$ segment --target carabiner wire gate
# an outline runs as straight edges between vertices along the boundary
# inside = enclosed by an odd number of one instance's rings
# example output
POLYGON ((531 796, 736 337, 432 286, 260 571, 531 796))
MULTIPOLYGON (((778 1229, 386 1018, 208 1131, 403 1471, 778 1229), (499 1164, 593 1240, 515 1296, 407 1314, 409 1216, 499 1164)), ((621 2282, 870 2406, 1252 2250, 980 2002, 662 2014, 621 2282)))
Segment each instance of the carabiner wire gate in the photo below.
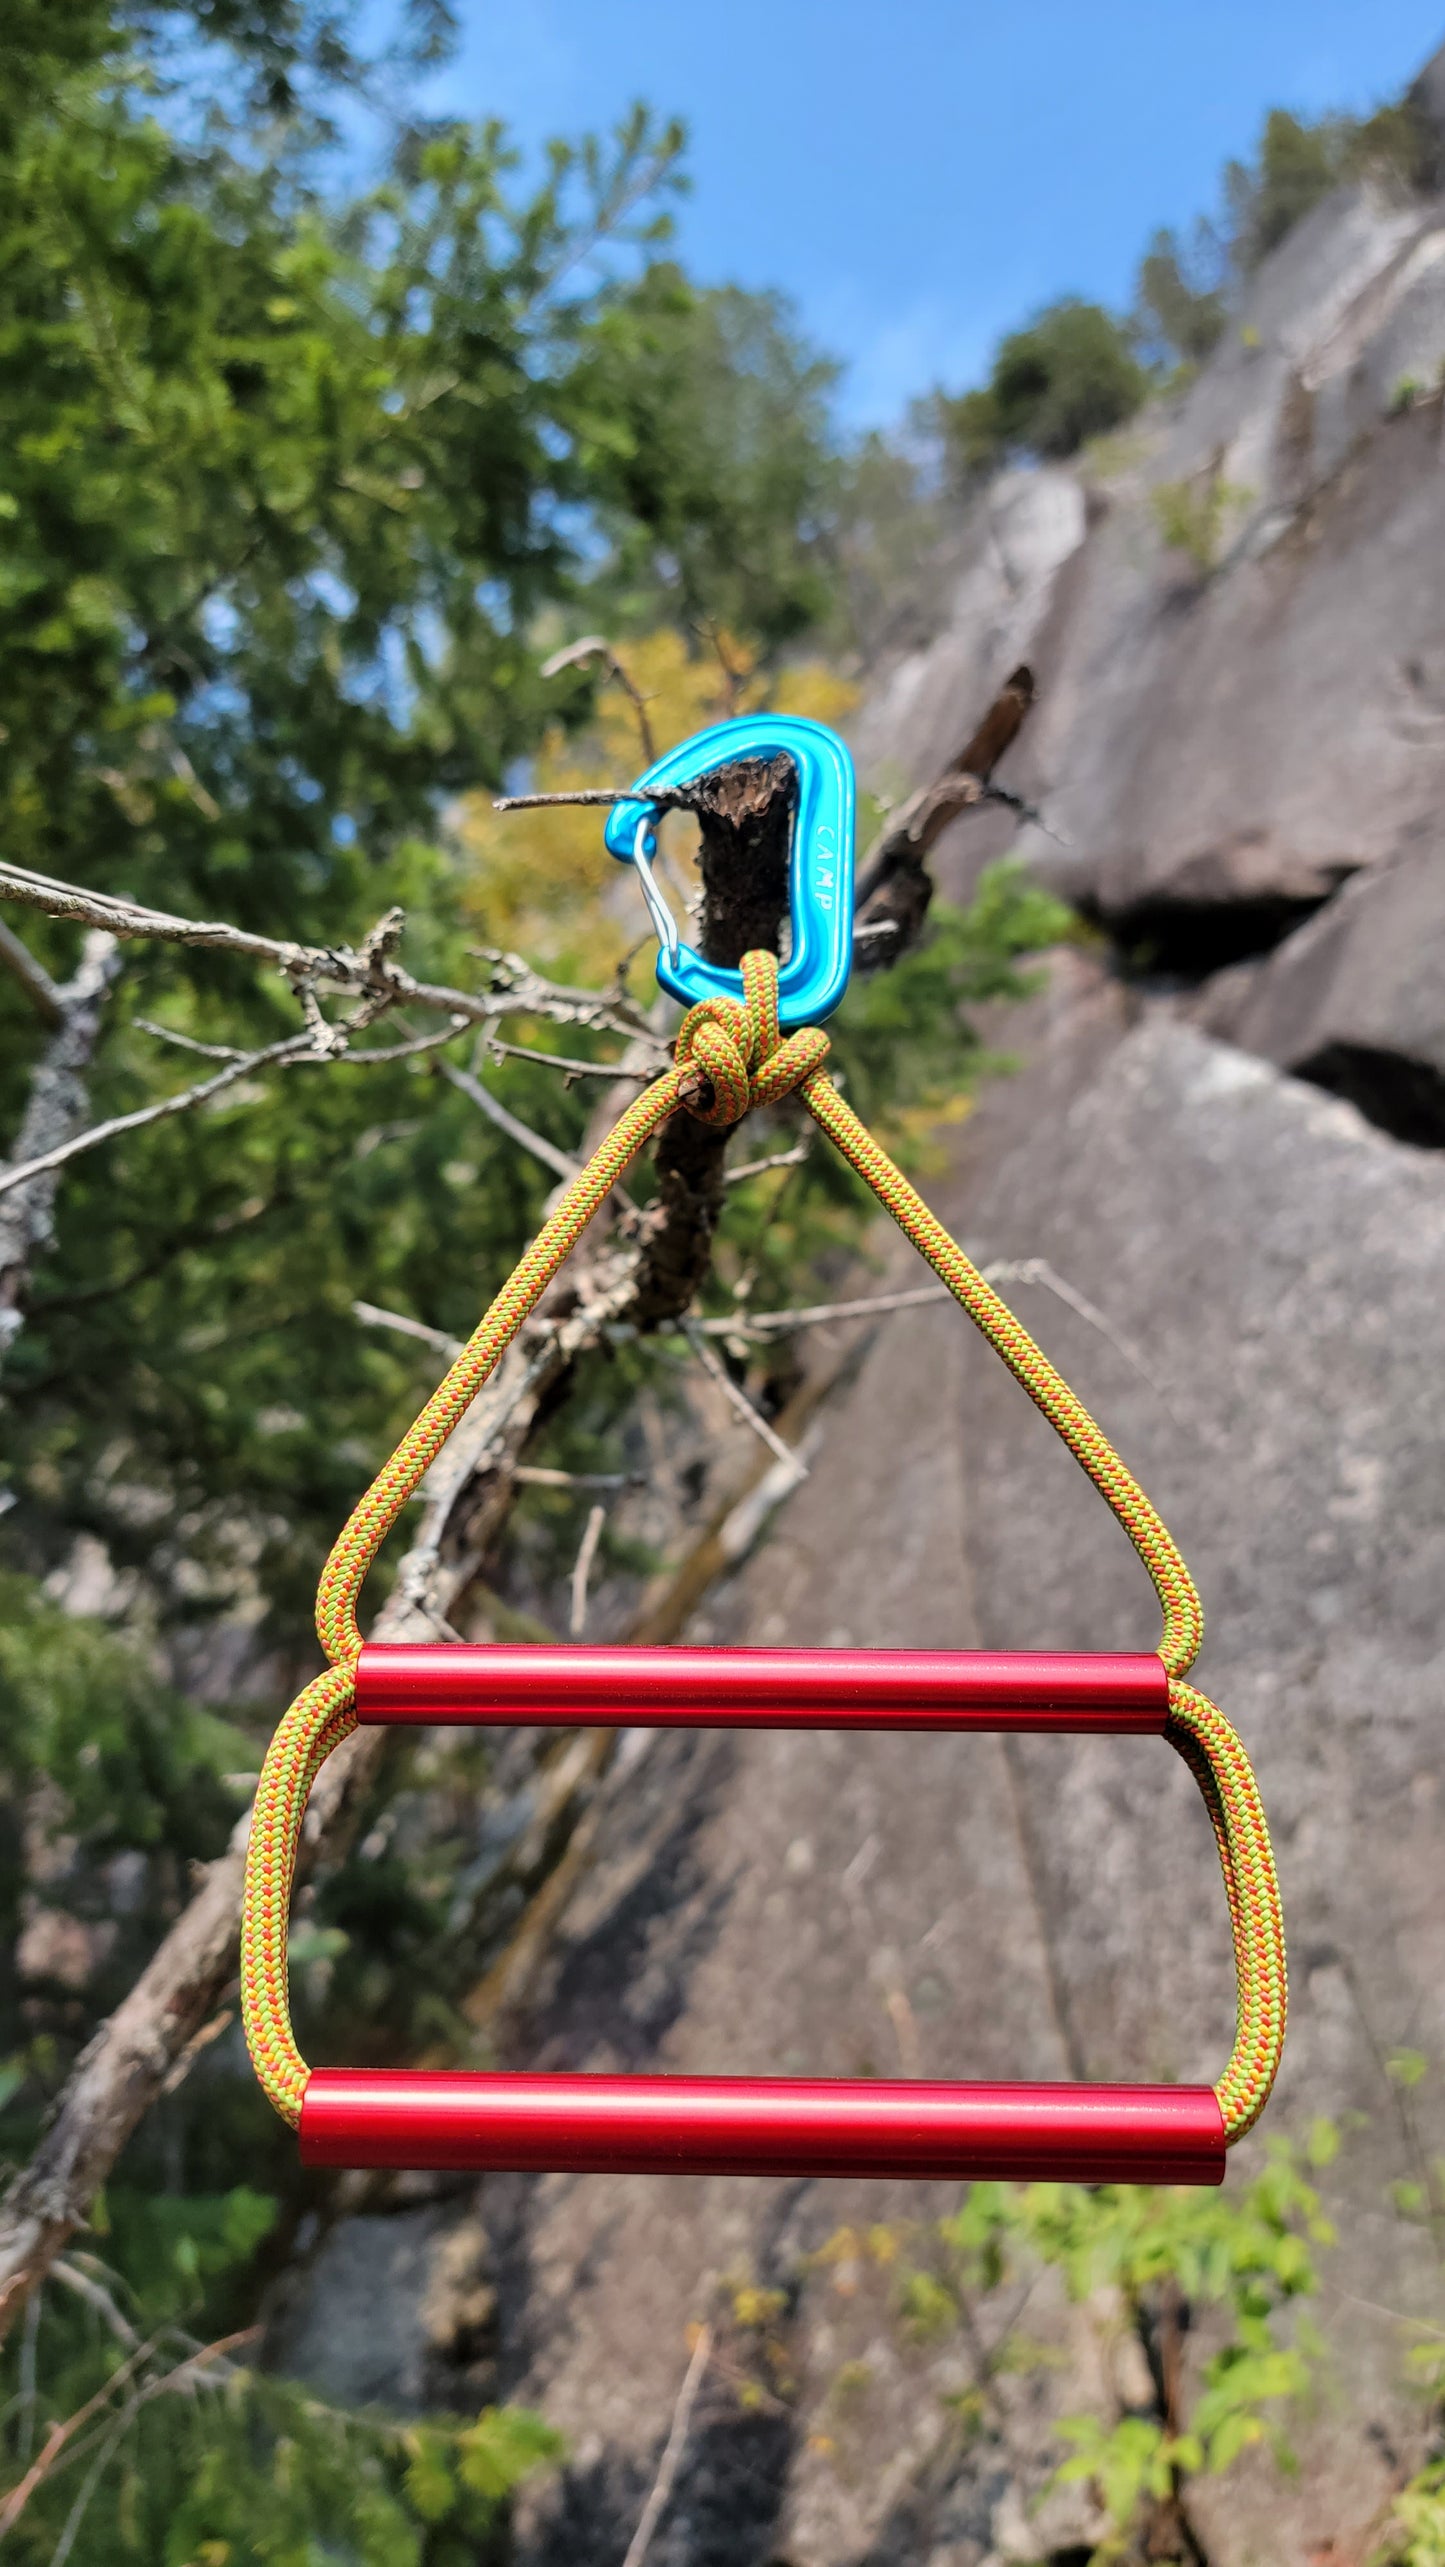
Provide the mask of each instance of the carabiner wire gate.
POLYGON ((663 989, 687 1007, 712 997, 744 998, 741 972, 709 963, 683 940, 652 872, 661 810, 651 793, 676 789, 736 760, 787 755, 799 779, 790 860, 791 949, 778 977, 779 1022, 784 1032, 821 1023, 839 1003, 846 988, 851 964, 855 787, 852 760, 844 743, 827 726, 799 717, 761 713, 717 724, 687 740, 654 763, 639 779, 633 793, 613 808, 604 827, 611 854, 636 868, 652 924, 659 936, 658 980, 663 989))
POLYGON ((651 819, 645 816, 637 825, 630 859, 637 872, 646 907, 659 940, 660 949, 668 964, 675 967, 680 950, 680 937, 676 922, 653 874, 649 848, 655 849, 656 842, 651 819))

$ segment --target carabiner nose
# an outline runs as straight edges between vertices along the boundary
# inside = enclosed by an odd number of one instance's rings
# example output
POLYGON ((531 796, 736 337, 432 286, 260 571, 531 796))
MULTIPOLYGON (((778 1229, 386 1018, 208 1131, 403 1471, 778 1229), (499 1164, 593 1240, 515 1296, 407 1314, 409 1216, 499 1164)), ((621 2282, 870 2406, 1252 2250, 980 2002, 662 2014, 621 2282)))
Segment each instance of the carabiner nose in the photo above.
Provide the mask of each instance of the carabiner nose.
POLYGON ((779 975, 779 1018, 784 1032, 823 1021, 844 996, 851 962, 854 842, 854 770, 848 748, 829 728, 801 717, 762 713, 722 722, 690 738, 658 760, 638 780, 633 795, 613 808, 605 824, 605 842, 615 858, 636 864, 660 940, 657 974, 662 988, 686 1005, 717 996, 743 997, 741 972, 710 964, 678 937, 651 875, 659 812, 649 793, 692 783, 708 772, 739 759, 786 755, 795 766, 798 782, 790 867, 791 952, 779 975))

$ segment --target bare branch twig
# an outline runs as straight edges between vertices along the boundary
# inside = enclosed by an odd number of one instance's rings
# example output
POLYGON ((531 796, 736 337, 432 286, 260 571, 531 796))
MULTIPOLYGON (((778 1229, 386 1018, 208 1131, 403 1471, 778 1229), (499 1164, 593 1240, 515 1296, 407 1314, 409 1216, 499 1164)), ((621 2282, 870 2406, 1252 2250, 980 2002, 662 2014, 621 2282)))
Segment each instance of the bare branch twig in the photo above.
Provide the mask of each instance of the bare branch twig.
POLYGON ((348 1046, 332 1055, 340 1066, 370 1066, 421 1057, 440 1049, 468 1027, 468 1019, 456 1013, 446 1028, 394 1044, 361 1049, 348 1046))
POLYGON ((73 2260, 61 2259, 52 2267, 54 2278, 95 2309, 117 2339, 130 2351, 140 2343, 139 2333, 119 2308, 111 2294, 97 2278, 84 2272, 73 2260))
POLYGON ((810 1155, 811 1134, 805 1134, 796 1146, 790 1150, 753 1160, 726 1171, 724 1180, 727 1185, 734 1185, 777 1169, 787 1169, 803 1164, 810 1155))
POLYGON ((515 1116, 472 1074, 451 1063, 442 1063, 443 1074, 451 1084, 481 1110, 497 1128, 564 1180, 570 1180, 579 1173, 578 1163, 515 1116))
POLYGON ((1135 1344, 1121 1333, 1101 1310, 1062 1277, 1041 1257, 999 1262, 983 1270, 986 1281, 1033 1284, 1049 1291, 1105 1338, 1125 1362, 1143 1378, 1182 1424, 1171 1404, 1168 1388, 1135 1344))
POLYGON ((625 662, 608 639, 601 635, 588 635, 554 653, 543 665, 540 674, 545 680, 592 657, 605 658, 608 678, 622 689, 633 707, 645 765, 650 767, 656 761, 657 749, 647 709, 647 700, 635 683, 625 662))
POLYGON ((569 1629, 572 1638, 581 1639, 586 1623, 589 1583, 606 1516, 606 1507, 599 1501, 590 1509, 571 1578, 569 1629))
POLYGON ((107 1120, 26 1161, 0 1169, 0 1196, 119 1136, 201 1106, 249 1074, 276 1067, 329 1066, 368 1066, 414 1058, 437 1050, 462 1030, 462 1019, 442 1030, 399 1044, 362 1050, 317 1050, 310 1030, 249 1053, 230 1053, 220 1071, 191 1088, 124 1115, 107 1120))
POLYGON ((425 1345, 451 1362, 462 1352, 462 1341, 405 1314, 390 1311, 360 1299, 352 1302, 353 1313, 365 1326, 387 1329, 425 1345))
POLYGON ((520 956, 500 948, 473 945, 468 952, 491 967, 492 984, 476 1011, 489 1030, 495 1019, 508 1014, 531 1016, 620 1033, 629 1043, 641 1040, 661 1050, 657 1034, 644 1015, 614 988, 608 992, 580 990, 551 982, 538 973, 520 956))
POLYGON ((627 1488, 641 1487, 647 1485, 647 1474, 638 1472, 630 1473, 576 1472, 543 1466, 518 1465, 513 1475, 517 1484, 562 1490, 617 1492, 627 1488))
MULTIPOLYGON (((645 1084, 652 1073, 649 1067, 641 1065, 629 1066, 616 1062, 592 1062, 546 1052, 531 1046, 512 1044, 494 1035, 487 1035, 486 1042, 488 1053, 497 1058, 511 1057, 566 1072, 570 1077, 585 1076, 611 1081, 630 1081, 636 1084, 645 1084)), ((655 1046, 658 1066, 664 1065, 669 1057, 665 1046, 659 1040, 655 1046)))
MULTIPOLYGON (((535 792, 496 798, 491 806, 499 814, 531 809, 555 807, 586 807, 609 808, 637 797, 635 785, 615 788, 597 787, 535 792)), ((683 793, 660 790, 648 794, 648 799, 663 808, 691 808, 683 793)))
POLYGON ((877 1316, 900 1310, 953 1299, 946 1284, 938 1283, 844 1301, 734 1317, 695 1319, 688 1324, 703 1335, 720 1338, 750 1338, 764 1341, 815 1326, 877 1316))
POLYGON ((123 939, 147 938, 233 952, 276 970, 294 987, 330 986, 372 1001, 373 1006, 419 1005, 489 1027, 502 1014, 523 1013, 612 1030, 628 1040, 646 1028, 634 1010, 607 994, 563 988, 537 973, 519 957, 488 949, 477 949, 494 966, 498 987, 478 994, 417 980, 393 959, 392 949, 400 932, 401 912, 390 911, 355 951, 348 946, 316 947, 261 935, 226 922, 189 920, 0 861, 0 897, 123 939))
POLYGON ((688 2437, 693 2409, 714 2348, 712 2327, 703 2324, 698 2331, 688 2368, 677 2398, 657 2474, 623 2562, 623 2567, 643 2567, 658 2523, 671 2496, 688 2437))
POLYGON ((291 976, 329 960, 343 968, 344 948, 334 956, 238 928, 226 922, 188 920, 138 903, 65 882, 0 860, 0 895, 80 925, 103 928, 118 938, 153 937, 204 947, 220 947, 278 967, 291 976))
POLYGON ((0 958, 27 996, 38 1015, 52 1028, 60 1027, 64 1013, 60 992, 50 975, 24 944, 4 922, 0 920, 0 958))
POLYGON ((133 1020, 137 1029, 156 1039, 192 1054, 221 1061, 238 1061, 244 1057, 242 1047, 204 1042, 181 1031, 145 1017, 138 1016, 133 1020))
POLYGON ((34 1157, 0 1171, 0 1196, 117 1137, 202 1105, 245 1076, 268 1067, 289 1064, 311 1052, 310 1035, 297 1035, 229 1062, 213 1076, 195 1086, 126 1115, 111 1118, 34 1157))
POLYGON ((681 1328, 699 1361, 737 1412, 780 1462, 788 1466, 799 1481, 807 1477, 807 1467, 754 1406, 745 1393, 733 1379, 696 1322, 684 1318, 681 1328))
POLYGON ((47 1169, 0 1211, 0 1350, 12 1343, 23 1323, 23 1305, 31 1267, 52 1234, 56 1185, 54 1152, 75 1134, 87 1112, 87 1075, 101 1031, 106 994, 120 964, 114 939, 103 929, 86 934, 78 968, 63 988, 47 982, 59 1011, 59 1021, 34 1070, 12 1164, 22 1170, 47 1161, 47 1169))

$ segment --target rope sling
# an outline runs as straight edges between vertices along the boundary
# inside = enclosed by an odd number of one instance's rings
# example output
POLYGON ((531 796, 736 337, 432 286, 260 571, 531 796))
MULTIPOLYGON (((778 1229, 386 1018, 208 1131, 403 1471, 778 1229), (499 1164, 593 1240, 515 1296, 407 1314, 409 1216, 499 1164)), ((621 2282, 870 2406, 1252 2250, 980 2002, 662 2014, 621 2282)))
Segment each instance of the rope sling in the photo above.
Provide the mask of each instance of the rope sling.
POLYGON ((1244 2136, 1263 2110, 1277 2071, 1286 2020, 1286 1966, 1278 1885, 1266 1821, 1249 1759, 1227 1718, 1186 1680, 1204 1635, 1202 1608, 1189 1571, 1159 1516, 1100 1428, 1023 1327, 859 1120, 826 1072, 829 1038, 816 1024, 781 1032, 776 958, 756 951, 742 961, 743 1000, 711 996, 688 1010, 677 1033, 674 1063, 635 1099, 564 1193, 471 1338, 353 1512, 328 1559, 319 1585, 316 1624, 328 1665, 301 1693, 276 1730, 258 1785, 248 1848, 241 1943, 241 1990, 246 2037, 257 2076, 280 2116, 299 2126, 311 2073, 297 2046, 289 2009, 287 1947, 298 1848, 308 1795, 324 1761, 357 1724, 357 1672, 363 1646, 357 1611, 362 1586, 377 1551, 467 1409, 642 1146, 679 1107, 711 1126, 729 1126, 794 1092, 1001 1357, 1113 1511, 1150 1574, 1164 1617, 1158 1652, 1167 1680, 1167 1738, 1194 1773, 1213 1825, 1232 1926, 1237 1989, 1236 2033, 1229 2062, 1213 2088, 1227 2146, 1244 2136))

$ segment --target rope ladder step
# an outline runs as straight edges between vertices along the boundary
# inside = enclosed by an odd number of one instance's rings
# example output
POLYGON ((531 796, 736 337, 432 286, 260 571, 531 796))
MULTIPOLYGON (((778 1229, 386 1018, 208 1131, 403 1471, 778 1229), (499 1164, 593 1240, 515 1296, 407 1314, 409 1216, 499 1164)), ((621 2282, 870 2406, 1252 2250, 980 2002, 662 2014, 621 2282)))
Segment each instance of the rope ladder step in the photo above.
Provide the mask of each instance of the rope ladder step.
MULTIPOLYGON (((801 1021, 781 1026, 777 959, 753 951, 722 993, 699 997, 678 1028, 674 1064, 631 1103, 573 1181, 333 1544, 318 1590, 317 1629, 327 1663, 283 1716, 264 1761, 248 1845, 241 1956, 242 2012, 257 2078, 313 2165, 898 2175, 1217 2184, 1227 2149, 1254 2127, 1273 2085, 1286 2027, 1287 1977, 1278 1885, 1263 1807, 1247 1753, 1223 1712, 1187 1680, 1203 1636, 1202 1605, 1176 1542, 1112 1444, 1035 1342, 858 1119, 826 1071, 828 1040, 806 1012, 822 1005, 835 947, 823 929, 799 950, 815 978, 790 992, 801 1021), (289 1916, 307 1795, 327 1758, 361 1722, 1158 1734, 1190 1767, 1213 1828, 1233 1936, 1237 2016, 1232 2054, 1214 2086, 978 2085, 696 2077, 531 2076, 310 2068, 295 2041, 288 1987, 289 1916), (1026 1654, 364 1644, 356 1608, 373 1558, 428 1470, 636 1154, 675 1112, 727 1126, 793 1092, 998 1354, 1111 1510, 1151 1578, 1164 1620, 1157 1653, 1026 1654)), ((842 898, 823 817, 812 882, 825 926, 842 898)), ((648 855, 646 814, 626 843, 648 855)))
MULTIPOLYGON (((298 2124, 303 2163, 318 2167, 1042 2179, 1215 2185, 1224 2175, 1226 2130, 1215 2090, 1205 2087, 491 2073, 314 2069, 298 2124)), ((485 1645, 366 1645, 356 1665, 356 1714, 361 1723, 717 1728, 1163 1735, 1169 1715, 1168 1675, 1156 1653, 1111 1654, 485 1645)))

